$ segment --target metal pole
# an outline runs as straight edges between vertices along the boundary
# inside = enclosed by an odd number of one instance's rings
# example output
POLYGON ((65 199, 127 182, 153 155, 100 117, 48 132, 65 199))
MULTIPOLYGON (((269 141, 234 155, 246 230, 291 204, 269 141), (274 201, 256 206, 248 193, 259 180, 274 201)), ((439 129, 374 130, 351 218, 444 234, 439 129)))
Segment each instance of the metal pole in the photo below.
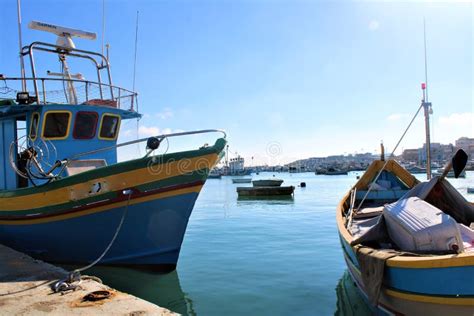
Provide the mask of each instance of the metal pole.
POLYGON ((22 41, 21 22, 21 11, 20 0, 17 0, 17 5, 18 25, 19 47, 20 55, 20 57, 21 75, 22 79, 22 92, 27 92, 25 76, 26 77, 25 73, 24 62, 22 51, 22 41))
POLYGON ((426 165, 427 179, 430 180, 431 178, 431 163, 430 136, 430 132, 429 117, 430 113, 431 103, 423 101, 423 103, 425 118, 425 122, 426 142, 426 165))
POLYGON ((424 50, 425 72, 425 84, 423 87, 423 101, 422 103, 424 108, 425 120, 426 145, 426 165, 427 179, 430 180, 431 178, 431 155, 430 136, 430 132, 429 115, 431 114, 432 110, 431 104, 428 100, 428 83, 427 56, 426 25, 425 18, 423 19, 424 35, 424 50))

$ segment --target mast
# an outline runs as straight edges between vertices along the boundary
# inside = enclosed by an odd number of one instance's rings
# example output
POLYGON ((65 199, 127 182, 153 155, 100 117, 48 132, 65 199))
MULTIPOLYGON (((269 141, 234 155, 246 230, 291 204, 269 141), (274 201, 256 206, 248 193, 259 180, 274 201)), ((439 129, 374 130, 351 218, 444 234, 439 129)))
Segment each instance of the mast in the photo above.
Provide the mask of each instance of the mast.
POLYGON ((27 92, 25 76, 26 78, 25 72, 24 61, 22 53, 22 42, 21 21, 21 11, 20 0, 17 0, 17 6, 18 26, 19 45, 20 61, 21 72, 22 84, 22 92, 27 92))
POLYGON ((430 132, 429 115, 433 113, 431 104, 428 100, 428 90, 427 85, 428 81, 427 74, 428 73, 427 68, 427 56, 426 33, 426 24, 424 18, 423 22, 424 30, 424 48, 425 70, 425 83, 422 83, 423 96, 422 103, 424 110, 425 120, 426 148, 426 164, 427 180, 431 180, 431 151, 430 132))

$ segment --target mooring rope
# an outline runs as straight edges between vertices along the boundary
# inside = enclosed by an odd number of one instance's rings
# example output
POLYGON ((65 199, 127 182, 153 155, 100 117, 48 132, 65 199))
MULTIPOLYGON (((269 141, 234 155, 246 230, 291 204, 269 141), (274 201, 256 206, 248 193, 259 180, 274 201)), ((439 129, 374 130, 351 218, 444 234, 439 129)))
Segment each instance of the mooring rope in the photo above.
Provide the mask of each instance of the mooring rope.
POLYGON ((59 292, 73 291, 77 289, 81 281, 85 279, 92 279, 102 283, 102 282, 99 278, 85 275, 82 277, 81 272, 89 269, 94 266, 103 259, 103 258, 108 252, 114 243, 123 225, 126 215, 127 215, 131 197, 133 192, 131 189, 123 190, 123 194, 128 194, 127 203, 123 212, 119 223, 117 227, 114 235, 107 246, 98 258, 91 263, 83 267, 74 270, 70 272, 66 278, 58 281, 51 287, 56 293, 59 292))

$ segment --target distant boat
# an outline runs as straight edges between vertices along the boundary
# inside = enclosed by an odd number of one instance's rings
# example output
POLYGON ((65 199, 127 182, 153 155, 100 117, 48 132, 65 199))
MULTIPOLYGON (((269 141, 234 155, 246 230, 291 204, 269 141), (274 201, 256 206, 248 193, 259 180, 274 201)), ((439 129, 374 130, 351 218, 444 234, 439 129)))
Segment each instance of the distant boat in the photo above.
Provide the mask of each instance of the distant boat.
POLYGON ((407 167, 406 170, 412 174, 426 174, 426 168, 425 168, 418 166, 410 166, 412 167, 407 167))
POLYGON ((279 187, 284 181, 280 179, 265 179, 261 180, 256 180, 252 181, 253 186, 256 187, 279 187))
MULTIPOLYGON (((433 176, 441 176, 443 172, 443 170, 439 169, 437 171, 433 172, 433 176)), ((448 172, 447 177, 448 178, 455 178, 455 175, 453 170, 452 170, 448 172)), ((458 177, 459 178, 464 178, 466 177, 466 173, 464 169, 458 177)))
POLYGON ((252 178, 233 178, 232 181, 232 183, 250 183, 252 182, 252 178))
POLYGON ((467 193, 474 193, 474 187, 468 187, 467 189, 467 193))
POLYGON ((209 173, 208 178, 209 179, 219 179, 223 176, 222 175, 219 171, 213 170, 209 173))
POLYGON ((294 186, 287 186, 283 187, 277 186, 264 186, 260 187, 238 187, 237 190, 239 197, 246 196, 259 196, 263 197, 274 196, 291 196, 294 191, 294 186))
POLYGON ((316 170, 315 174, 320 175, 347 175, 348 173, 348 171, 346 170, 342 170, 331 167, 327 169, 320 169, 316 170))

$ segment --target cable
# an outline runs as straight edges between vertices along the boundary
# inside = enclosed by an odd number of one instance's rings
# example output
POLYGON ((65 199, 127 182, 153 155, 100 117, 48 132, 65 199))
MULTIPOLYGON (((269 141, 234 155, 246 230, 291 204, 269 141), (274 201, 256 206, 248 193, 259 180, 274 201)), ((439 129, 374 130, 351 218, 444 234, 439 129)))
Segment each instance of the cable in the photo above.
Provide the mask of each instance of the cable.
MULTIPOLYGON (((411 126, 415 119, 418 115, 420 111, 423 106, 423 103, 418 109, 407 127, 401 137, 397 143, 390 156, 389 159, 387 159, 382 168, 381 168, 373 182, 374 183, 376 183, 378 179, 384 170, 389 161, 390 158, 394 157, 394 154, 398 147, 401 142, 411 126)), ((369 186, 368 189, 363 198, 356 209, 356 214, 360 209, 360 208, 370 192, 372 188, 373 187, 369 186)))
POLYGON ((123 225, 126 215, 127 215, 131 197, 134 192, 130 189, 126 189, 128 190, 123 190, 123 194, 128 194, 127 204, 124 210, 120 221, 117 227, 114 235, 110 241, 108 245, 99 257, 91 263, 81 268, 69 272, 68 277, 64 279, 57 281, 52 287, 55 293, 74 290, 79 286, 73 283, 80 282, 83 278, 80 273, 92 267, 102 260, 114 243, 123 225))

